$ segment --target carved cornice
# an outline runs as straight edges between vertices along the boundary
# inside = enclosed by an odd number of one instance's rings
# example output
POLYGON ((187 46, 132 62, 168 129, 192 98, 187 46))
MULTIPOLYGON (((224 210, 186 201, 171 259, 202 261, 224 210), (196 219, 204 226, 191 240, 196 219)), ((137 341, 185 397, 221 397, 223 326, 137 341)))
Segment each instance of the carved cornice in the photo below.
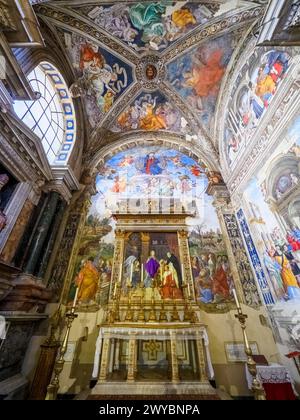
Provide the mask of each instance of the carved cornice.
POLYGON ((53 190, 59 192, 64 199, 69 203, 72 197, 72 192, 80 190, 80 185, 72 169, 68 166, 59 166, 57 165, 52 167, 53 179, 43 188, 46 190, 53 190))
MULTIPOLYGON (((32 181, 32 179, 39 179, 50 180, 52 176, 50 166, 44 152, 40 139, 20 121, 13 114, 0 114, 0 122, 2 138, 2 141, 6 141, 10 146, 11 150, 11 156, 15 158, 18 156, 18 161, 24 162, 21 165, 23 174, 21 179, 32 181)), ((8 160, 9 158, 7 149, 2 151, 2 153, 7 155, 8 160)))
POLYGON ((31 6, 27 0, 18 1, 6 0, 0 0, 0 19, 1 29, 5 29, 5 35, 10 46, 15 48, 20 47, 29 47, 44 46, 43 39, 39 30, 39 25, 35 14, 33 11, 31 6))

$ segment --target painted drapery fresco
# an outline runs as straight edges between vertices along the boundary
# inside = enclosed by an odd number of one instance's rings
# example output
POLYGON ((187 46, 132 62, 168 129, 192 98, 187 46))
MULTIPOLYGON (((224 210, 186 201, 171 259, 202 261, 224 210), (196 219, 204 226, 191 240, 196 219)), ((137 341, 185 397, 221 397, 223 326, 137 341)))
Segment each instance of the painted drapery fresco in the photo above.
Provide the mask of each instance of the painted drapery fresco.
POLYGON ((124 262, 123 267, 122 295, 127 295, 136 296, 143 295, 144 299, 149 301, 153 299, 158 300, 183 299, 182 282, 182 273, 179 255, 177 233, 146 233, 133 233, 128 239, 126 245, 124 262), (142 246, 142 240, 144 245, 142 246))
POLYGON ((234 93, 226 117, 226 127, 224 133, 224 140, 226 145, 229 164, 233 164, 237 158, 243 151, 257 128, 260 120, 267 110, 289 68, 290 57, 288 53, 276 50, 267 51, 260 49, 253 54, 237 79, 236 84, 233 88, 234 93))
POLYGON ((300 118, 298 117, 292 124, 288 131, 285 138, 274 152, 267 163, 261 168, 256 177, 250 182, 245 191, 245 199, 248 203, 246 207, 250 228, 255 238, 260 255, 268 275, 269 285, 275 300, 288 300, 300 298, 300 246, 299 191, 300 181, 299 165, 300 127, 300 118))
POLYGON ((229 34, 224 36, 200 45, 176 59, 168 65, 168 82, 180 95, 194 111, 205 125, 209 125, 215 110, 216 103, 222 80, 234 49, 236 40, 233 34, 229 34))
POLYGON ((77 84, 80 90, 85 92, 86 105, 90 123, 93 127, 99 122, 99 118, 108 113, 115 101, 123 94, 127 87, 131 85, 132 81, 132 70, 130 66, 119 58, 109 52, 105 49, 78 35, 65 33, 65 42, 73 64, 78 76, 77 84))
POLYGON ((189 133, 190 130, 186 121, 181 115, 180 111, 173 106, 164 96, 161 92, 157 91, 152 93, 141 93, 125 110, 117 119, 116 124, 112 127, 112 131, 137 130, 137 129, 149 131, 167 130, 182 133, 189 133))
POLYGON ((194 2, 182 1, 168 1, 144 2, 111 4, 105 5, 84 7, 80 10, 95 23, 105 30, 111 35, 121 40, 136 51, 142 52, 152 50, 163 50, 174 42, 190 32, 198 25, 205 24, 211 18, 212 18, 219 8, 219 4, 198 4, 194 2))

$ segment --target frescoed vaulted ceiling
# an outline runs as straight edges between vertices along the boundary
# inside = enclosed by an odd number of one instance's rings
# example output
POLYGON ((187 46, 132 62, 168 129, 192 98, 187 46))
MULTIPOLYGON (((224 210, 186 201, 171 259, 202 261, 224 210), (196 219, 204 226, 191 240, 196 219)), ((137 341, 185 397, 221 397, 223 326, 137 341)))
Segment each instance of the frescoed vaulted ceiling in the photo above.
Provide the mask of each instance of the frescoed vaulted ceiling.
POLYGON ((263 15, 264 9, 260 1, 227 0, 177 1, 168 0, 156 1, 122 1, 62 0, 35 0, 35 10, 43 25, 47 25, 63 51, 73 69, 75 83, 70 87, 75 97, 81 97, 84 106, 91 142, 100 141, 104 129, 106 137, 117 133, 142 130, 147 131, 167 131, 192 138, 198 136, 209 151, 213 149, 212 129, 219 92, 238 45, 258 18, 263 15))

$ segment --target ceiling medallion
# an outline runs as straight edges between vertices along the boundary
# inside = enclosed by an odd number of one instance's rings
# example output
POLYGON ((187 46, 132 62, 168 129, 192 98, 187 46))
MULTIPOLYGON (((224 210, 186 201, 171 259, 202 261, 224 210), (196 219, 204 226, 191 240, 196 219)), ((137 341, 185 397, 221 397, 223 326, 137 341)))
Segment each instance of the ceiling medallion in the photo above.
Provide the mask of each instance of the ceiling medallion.
POLYGON ((138 81, 142 86, 144 88, 149 90, 153 90, 157 89, 158 85, 161 84, 165 77, 165 69, 164 60, 158 56, 152 55, 148 55, 143 57, 136 67, 136 76, 138 81))

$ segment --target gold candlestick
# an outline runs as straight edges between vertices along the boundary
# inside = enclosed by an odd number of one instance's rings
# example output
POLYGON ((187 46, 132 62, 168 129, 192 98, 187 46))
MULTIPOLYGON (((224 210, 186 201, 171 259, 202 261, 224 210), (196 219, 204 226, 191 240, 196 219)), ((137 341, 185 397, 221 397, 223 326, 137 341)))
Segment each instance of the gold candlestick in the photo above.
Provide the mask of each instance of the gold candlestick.
POLYGON ((45 400, 56 400, 57 396, 57 393, 59 389, 59 377, 63 369, 65 361, 64 356, 67 350, 68 343, 71 327, 74 320, 78 316, 75 312, 75 308, 74 303, 71 309, 66 315, 66 330, 62 344, 59 351, 59 356, 55 363, 54 368, 54 375, 50 383, 47 388, 47 394, 45 400))
POLYGON ((235 302, 237 307, 237 314, 234 315, 239 321, 242 329, 245 352, 247 357, 247 362, 246 362, 248 370, 252 377, 252 391, 254 395, 254 400, 266 400, 266 395, 263 387, 260 381, 257 376, 257 368, 256 363, 253 358, 253 354, 250 346, 246 332, 246 320, 248 316, 243 313, 239 302, 236 293, 234 293, 235 302))

